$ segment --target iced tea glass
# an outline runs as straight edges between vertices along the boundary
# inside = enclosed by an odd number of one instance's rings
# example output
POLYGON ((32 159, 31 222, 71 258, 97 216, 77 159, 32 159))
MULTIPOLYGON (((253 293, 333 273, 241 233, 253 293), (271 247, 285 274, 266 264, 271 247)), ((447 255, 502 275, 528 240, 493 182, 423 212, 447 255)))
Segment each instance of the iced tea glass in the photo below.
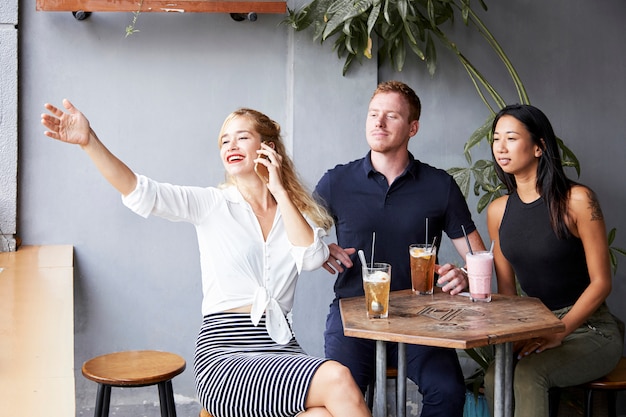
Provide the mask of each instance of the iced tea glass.
POLYGON ((428 244, 411 244, 409 247, 411 274, 412 291, 421 295, 430 295, 433 293, 434 285, 434 272, 436 253, 436 247, 428 244))
POLYGON ((388 318, 389 297, 391 276, 391 265, 387 263, 373 263, 362 267, 363 283, 368 318, 388 318))
POLYGON ((467 270, 469 285, 470 298, 472 301, 489 302, 491 301, 491 286, 493 267, 493 254, 488 251, 474 251, 474 254, 467 253, 466 258, 467 270))

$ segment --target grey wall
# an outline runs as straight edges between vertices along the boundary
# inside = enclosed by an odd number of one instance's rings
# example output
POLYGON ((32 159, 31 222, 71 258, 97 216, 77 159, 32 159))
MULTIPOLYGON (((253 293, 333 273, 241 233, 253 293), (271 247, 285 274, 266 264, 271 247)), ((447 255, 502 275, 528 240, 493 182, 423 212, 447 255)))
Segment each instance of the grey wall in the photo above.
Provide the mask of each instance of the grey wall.
MULTIPOLYGON (((87 21, 77 22, 70 13, 35 12, 34 1, 27 1, 20 8, 20 86, 18 234, 26 244, 74 244, 76 256, 76 382, 78 407, 94 404, 95 386, 80 376, 80 364, 91 356, 122 349, 162 349, 179 353, 187 359, 190 369, 175 379, 174 387, 179 401, 195 399, 192 368, 194 339, 200 322, 200 284, 198 254, 193 227, 154 219, 143 220, 123 207, 116 192, 101 179, 82 150, 44 138, 39 120, 45 102, 70 98, 87 116, 105 144, 137 171, 168 182, 206 186, 219 183, 224 177, 216 146, 217 133, 224 117, 239 105, 258 108, 282 123, 289 148, 304 180, 312 187, 327 168, 362 156, 367 149, 363 133, 366 104, 378 81, 395 78, 409 82, 423 99, 421 130, 410 145, 416 157, 443 168, 465 165, 461 150, 470 133, 489 115, 459 64, 444 50, 440 50, 440 70, 432 79, 418 62, 410 61, 401 74, 366 60, 345 78, 341 76, 342 63, 332 50, 332 42, 322 45, 312 42, 310 32, 294 33, 280 23, 282 16, 260 15, 257 22, 234 22, 227 14, 141 14, 137 26, 140 32, 126 39, 123 31, 132 19, 131 13, 94 13, 87 21)), ((625 3, 621 1, 521 0, 514 2, 491 2, 484 18, 519 71, 534 104, 542 108, 552 120, 557 131, 579 157, 582 165, 581 181, 596 189, 609 227, 618 227, 617 246, 626 247, 626 221, 621 214, 626 198, 621 180, 626 174, 626 102, 626 50, 625 3)), ((321 270, 301 276, 294 313, 295 331, 305 350, 322 356, 324 317, 332 295, 332 276, 321 270)), ((468 48, 469 56, 511 102, 516 97, 498 61, 487 51, 479 36, 457 22, 455 41, 468 48)), ((616 314, 626 320, 625 293, 626 258, 622 260, 609 303, 616 314)), ((486 239, 484 213, 474 215, 486 239)), ((447 242, 441 256, 457 261, 447 242)))

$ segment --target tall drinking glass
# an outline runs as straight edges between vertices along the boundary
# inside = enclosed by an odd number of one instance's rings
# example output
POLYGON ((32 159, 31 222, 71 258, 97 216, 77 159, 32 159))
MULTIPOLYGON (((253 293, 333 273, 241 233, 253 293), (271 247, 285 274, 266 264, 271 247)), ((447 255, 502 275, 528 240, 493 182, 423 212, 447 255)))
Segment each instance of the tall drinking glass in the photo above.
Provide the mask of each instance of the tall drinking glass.
POLYGON ((410 260, 412 291, 421 295, 430 295, 433 293, 434 285, 434 270, 436 254, 436 246, 425 244, 411 244, 409 247, 410 260))
POLYGON ((473 254, 469 253, 466 254, 467 274, 468 274, 470 298, 472 301, 491 302, 491 286, 493 267, 493 254, 488 251, 475 251, 473 254))
POLYGON ((363 284, 368 318, 388 318, 389 298, 391 275, 391 265, 387 263, 376 263, 363 266, 362 269, 363 284))

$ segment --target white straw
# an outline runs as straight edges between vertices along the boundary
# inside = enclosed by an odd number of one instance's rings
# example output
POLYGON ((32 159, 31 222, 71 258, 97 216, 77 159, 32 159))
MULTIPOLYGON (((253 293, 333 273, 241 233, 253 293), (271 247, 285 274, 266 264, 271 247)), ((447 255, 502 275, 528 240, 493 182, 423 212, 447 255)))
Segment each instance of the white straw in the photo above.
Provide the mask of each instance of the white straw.
POLYGON ((371 265, 373 269, 374 266, 374 255, 375 241, 376 235, 374 230, 372 240, 371 260, 371 265))
POLYGON ((363 267, 367 267, 367 264, 365 256, 363 250, 359 249, 358 251, 358 255, 362 264, 363 267))
POLYGON ((495 242, 493 239, 491 242, 491 246, 489 252, 492 253, 493 253, 494 246, 495 242))

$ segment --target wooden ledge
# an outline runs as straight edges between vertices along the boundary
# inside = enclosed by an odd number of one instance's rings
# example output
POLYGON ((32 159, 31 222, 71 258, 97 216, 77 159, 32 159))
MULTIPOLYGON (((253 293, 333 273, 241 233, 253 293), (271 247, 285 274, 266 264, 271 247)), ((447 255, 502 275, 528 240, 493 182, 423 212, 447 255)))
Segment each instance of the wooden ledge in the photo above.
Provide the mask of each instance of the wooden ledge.
POLYGON ((20 246, 16 252, 0 252, 0 416, 32 416, 65 417, 75 415, 73 283, 73 247, 69 245, 54 245, 50 246, 20 246))
POLYGON ((107 12, 178 12, 182 13, 193 12, 238 13, 264 13, 285 14, 287 10, 286 1, 257 0, 253 1, 207 0, 144 0, 139 8, 140 0, 37 0, 36 11, 60 11, 107 12))

